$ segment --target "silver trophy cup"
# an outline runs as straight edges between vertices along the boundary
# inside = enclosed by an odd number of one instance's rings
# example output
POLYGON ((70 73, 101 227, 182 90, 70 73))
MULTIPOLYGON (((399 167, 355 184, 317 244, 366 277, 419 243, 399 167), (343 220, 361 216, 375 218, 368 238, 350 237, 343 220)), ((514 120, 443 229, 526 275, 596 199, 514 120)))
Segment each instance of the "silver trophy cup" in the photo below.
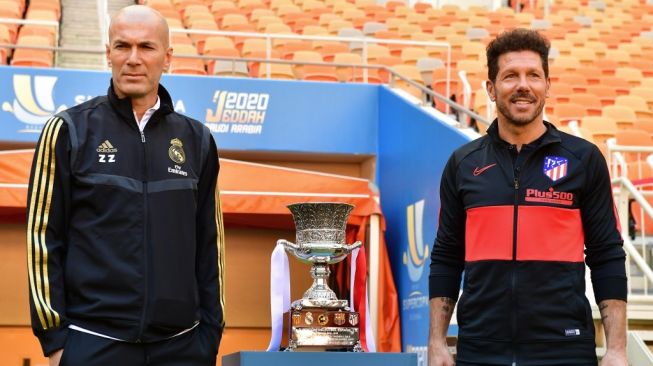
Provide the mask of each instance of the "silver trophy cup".
POLYGON ((301 261, 312 265, 310 272, 314 283, 304 294, 302 298, 293 302, 291 306, 288 351, 341 350, 358 352, 362 351, 359 336, 359 314, 351 310, 347 300, 339 300, 327 284, 330 271, 328 265, 340 262, 351 252, 362 245, 360 240, 351 245, 345 244, 345 233, 347 220, 354 206, 343 203, 314 202, 293 204, 288 206, 292 213, 296 228, 296 244, 285 240, 279 240, 277 244, 282 244, 287 252, 291 253, 301 261))

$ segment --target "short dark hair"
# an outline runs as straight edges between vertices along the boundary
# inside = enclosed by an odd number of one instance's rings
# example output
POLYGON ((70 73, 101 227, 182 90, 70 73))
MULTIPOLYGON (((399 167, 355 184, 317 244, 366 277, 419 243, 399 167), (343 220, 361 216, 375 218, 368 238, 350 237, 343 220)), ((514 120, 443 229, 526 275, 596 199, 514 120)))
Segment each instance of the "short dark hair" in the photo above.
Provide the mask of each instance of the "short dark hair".
POLYGON ((548 65, 548 56, 550 47, 550 43, 546 38, 536 31, 522 28, 518 28, 501 33, 489 43, 486 50, 488 69, 488 77, 491 82, 494 82, 499 71, 498 60, 501 55, 509 52, 528 51, 532 51, 540 55, 545 76, 547 79, 549 74, 548 65))

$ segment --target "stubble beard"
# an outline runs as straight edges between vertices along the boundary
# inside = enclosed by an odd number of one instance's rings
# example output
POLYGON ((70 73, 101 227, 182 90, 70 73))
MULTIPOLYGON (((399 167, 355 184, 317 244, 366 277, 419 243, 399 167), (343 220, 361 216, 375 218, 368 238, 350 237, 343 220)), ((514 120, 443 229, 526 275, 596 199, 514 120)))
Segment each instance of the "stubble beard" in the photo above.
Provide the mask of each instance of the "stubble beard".
MULTIPOLYGON (((505 117, 506 121, 511 124, 517 126, 524 126, 529 124, 533 122, 542 112, 544 108, 544 100, 540 100, 532 114, 525 116, 516 116, 512 114, 509 107, 506 103, 500 102, 498 98, 496 104, 498 112, 505 117)), ((511 99, 524 95, 523 94, 519 95, 512 96, 511 99)))

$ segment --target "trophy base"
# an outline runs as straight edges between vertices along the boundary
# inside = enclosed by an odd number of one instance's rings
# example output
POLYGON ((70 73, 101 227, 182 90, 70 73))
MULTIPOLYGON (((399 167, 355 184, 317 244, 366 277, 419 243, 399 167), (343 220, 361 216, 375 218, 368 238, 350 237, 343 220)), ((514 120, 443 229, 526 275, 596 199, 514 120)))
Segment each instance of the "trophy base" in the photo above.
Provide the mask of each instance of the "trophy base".
POLYGON ((329 351, 362 352, 362 347, 360 346, 359 323, 359 314, 356 312, 348 311, 348 306, 346 309, 332 310, 321 308, 305 308, 301 309, 293 308, 290 314, 290 320, 289 345, 286 351, 329 351))
POLYGON ((292 341, 288 347, 283 350, 285 352, 364 352, 364 350, 360 344, 358 341, 353 347, 347 347, 309 346, 297 346, 292 344, 292 341))
POLYGON ((292 308, 296 310, 301 310, 304 308, 310 308, 333 309, 338 309, 349 310, 348 304, 348 300, 323 300, 309 299, 303 298, 293 302, 291 305, 292 308))

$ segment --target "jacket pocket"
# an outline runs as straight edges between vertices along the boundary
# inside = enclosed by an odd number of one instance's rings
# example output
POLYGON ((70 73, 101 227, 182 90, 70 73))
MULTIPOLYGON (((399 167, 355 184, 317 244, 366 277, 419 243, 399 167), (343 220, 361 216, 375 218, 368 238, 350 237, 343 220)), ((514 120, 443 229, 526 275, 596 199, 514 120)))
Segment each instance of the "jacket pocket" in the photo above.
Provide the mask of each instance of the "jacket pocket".
POLYGON ((570 341, 580 338, 594 338, 593 326, 589 312, 589 304, 585 297, 585 284, 582 263, 544 263, 531 262, 529 268, 523 267, 520 273, 518 291, 517 337, 525 341, 570 341))
POLYGON ((189 328, 193 325, 195 321, 196 307, 194 303, 188 301, 173 299, 159 299, 154 302, 151 315, 151 324, 158 328, 174 330, 181 330, 189 328))

